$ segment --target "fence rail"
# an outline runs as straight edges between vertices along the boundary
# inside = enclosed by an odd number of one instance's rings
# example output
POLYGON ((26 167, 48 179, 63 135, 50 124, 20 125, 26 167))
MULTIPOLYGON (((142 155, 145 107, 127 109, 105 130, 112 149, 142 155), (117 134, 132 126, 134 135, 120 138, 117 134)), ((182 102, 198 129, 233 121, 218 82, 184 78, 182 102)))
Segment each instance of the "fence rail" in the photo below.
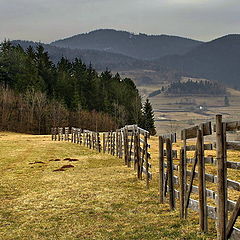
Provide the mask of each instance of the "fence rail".
POLYGON ((204 232, 208 232, 208 218, 216 220, 218 239, 240 239, 240 229, 235 228, 234 225, 240 213, 240 199, 236 202, 228 198, 228 189, 234 190, 236 193, 240 191, 240 183, 228 178, 227 169, 240 170, 240 162, 229 161, 227 149, 239 150, 240 146, 239 142, 233 142, 227 141, 227 137, 228 131, 236 131, 240 129, 240 122, 222 122, 222 115, 217 115, 215 125, 210 122, 204 123, 181 131, 180 137, 182 144, 179 156, 178 164, 173 163, 173 156, 174 138, 170 135, 164 135, 159 137, 159 191, 160 203, 163 203, 168 195, 170 209, 174 209, 176 199, 179 199, 180 205, 180 214, 181 218, 187 218, 189 209, 199 212, 199 220, 200 230, 204 232), (206 181, 216 185, 217 192, 206 187, 206 181), (215 135, 215 143, 210 143, 206 142, 205 137, 215 135), (215 151, 216 158, 209 156, 205 156, 205 151, 215 151), (214 169, 217 174, 205 173, 208 169, 207 164, 214 169), (217 205, 213 206, 207 204, 207 198, 212 198, 217 205), (189 158, 189 153, 195 156, 189 158), (198 185, 193 184, 197 180, 198 185), (194 199, 190 197, 194 194, 194 199), (191 144, 187 143, 190 139, 191 144), (168 153, 164 155, 165 150, 168 153), (175 175, 177 170, 178 176, 175 175), (166 167, 166 173, 164 170, 166 167))
MULTIPOLYGON (((168 201, 171 211, 177 207, 176 201, 179 201, 180 218, 187 218, 189 214, 188 208, 199 213, 199 220, 200 230, 204 232, 208 232, 208 218, 216 220, 217 237, 222 240, 229 239, 235 240, 240 239, 240 229, 234 227, 240 213, 240 182, 232 180, 230 174, 228 177, 228 168, 232 171, 236 171, 240 170, 240 161, 232 161, 231 157, 227 150, 240 150, 240 141, 228 141, 228 132, 240 131, 240 121, 232 122, 222 122, 222 115, 216 115, 216 123, 208 122, 186 129, 182 130, 177 142, 177 133, 166 134, 159 137, 159 160, 158 164, 159 172, 158 178, 159 186, 159 200, 161 204, 168 201), (234 193, 239 196, 238 200, 230 199, 227 191, 235 191, 234 193), (206 202, 208 198, 214 200, 215 204, 210 205, 206 202), (209 143, 208 137, 215 138, 214 142, 209 143), (212 173, 207 173, 209 167, 212 169, 212 173), (207 155, 208 151, 212 151, 212 156, 207 155), (179 141, 183 142, 182 143, 179 151, 179 141), (215 191, 211 189, 215 184, 215 191)), ((131 166, 136 172, 137 178, 141 179, 145 179, 147 189, 153 176, 151 172, 152 164, 149 162, 151 159, 149 139, 149 132, 135 125, 129 125, 115 131, 106 132, 100 133, 72 127, 58 128, 52 128, 52 140, 57 141, 70 141, 98 151, 98 152, 107 153, 122 159, 125 165, 130 168, 131 166)))
POLYGON ((137 173, 137 177, 142 180, 144 174, 146 181, 146 187, 149 188, 149 183, 152 178, 152 174, 149 169, 151 168, 151 163, 149 163, 149 159, 151 159, 151 155, 149 152, 150 145, 148 144, 148 140, 150 136, 148 131, 138 127, 137 125, 128 125, 124 127, 113 132, 114 131, 100 133, 87 130, 83 130, 80 128, 71 127, 71 132, 69 127, 60 127, 51 129, 52 135, 52 140, 59 141, 71 141, 72 143, 76 143, 101 152, 110 154, 119 158, 124 158, 124 163, 129 167, 133 166, 134 169, 137 173))

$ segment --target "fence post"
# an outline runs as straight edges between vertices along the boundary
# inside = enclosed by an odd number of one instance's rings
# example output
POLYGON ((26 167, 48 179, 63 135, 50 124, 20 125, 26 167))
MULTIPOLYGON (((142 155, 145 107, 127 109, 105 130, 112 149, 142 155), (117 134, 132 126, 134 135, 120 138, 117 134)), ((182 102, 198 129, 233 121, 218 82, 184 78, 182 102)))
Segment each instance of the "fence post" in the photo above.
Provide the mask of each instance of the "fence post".
POLYGON ((180 192, 180 218, 184 218, 184 211, 185 207, 184 209, 185 203, 185 195, 186 191, 184 183, 184 151, 182 148, 180 151, 180 159, 179 176, 180 192))
POLYGON ((123 133, 121 129, 120 134, 120 158, 124 157, 123 156, 123 140, 124 142, 123 133))
POLYGON ((172 153, 172 149, 171 142, 169 138, 167 138, 166 141, 167 159, 167 165, 168 177, 168 181, 169 199, 169 205, 171 210, 174 210, 174 193, 173 176, 173 168, 172 153))
POLYGON ((124 151, 125 165, 128 165, 128 133, 126 127, 124 130, 124 151))
POLYGON ((144 134, 145 150, 145 158, 146 174, 146 186, 148 190, 149 188, 149 167, 148 156, 149 158, 148 153, 148 140, 147 142, 148 137, 147 133, 144 134))
POLYGON ((198 129, 197 132, 197 142, 196 146, 197 148, 198 168, 198 180, 199 200, 199 216, 200 230, 204 232, 207 232, 207 215, 206 196, 206 192, 205 173, 204 152, 203 145, 203 132, 202 134, 203 127, 202 130, 198 129))
POLYGON ((184 219, 188 218, 187 217, 187 207, 185 207, 187 204, 188 199, 187 198, 187 152, 186 148, 187 146, 186 129, 184 129, 183 132, 183 156, 182 154, 183 158, 183 180, 184 196, 184 219))
POLYGON ((132 132, 130 145, 128 159, 128 167, 131 167, 132 154, 132 150, 134 137, 134 132, 132 132))
POLYGON ((136 134, 136 164, 138 179, 141 179, 141 167, 140 163, 141 159, 140 161, 141 156, 140 145, 140 135, 138 131, 136 134))
POLYGON ((58 133, 58 141, 60 141, 60 129, 59 131, 60 128, 58 126, 57 131, 58 129, 57 135, 58 133))
POLYGON ((80 145, 82 145, 83 140, 82 129, 80 129, 80 145))
POLYGON ((119 133, 117 129, 116 132, 116 152, 115 150, 116 154, 116 157, 120 156, 119 155, 119 134, 117 133, 119 133))
POLYGON ((53 142, 54 136, 54 131, 52 127, 51 129, 52 140, 53 142))
POLYGON ((226 178, 225 174, 226 172, 225 152, 224 147, 225 143, 224 142, 225 139, 223 131, 222 115, 217 115, 216 118, 216 146, 217 166, 217 170, 218 188, 217 209, 217 230, 218 236, 217 236, 219 240, 225 240, 226 238, 226 198, 226 184, 225 178, 226 178))
POLYGON ((107 152, 106 151, 106 146, 105 137, 105 133, 103 133, 103 153, 107 152))
POLYGON ((164 141, 162 136, 159 136, 159 199, 160 203, 164 203, 164 141))

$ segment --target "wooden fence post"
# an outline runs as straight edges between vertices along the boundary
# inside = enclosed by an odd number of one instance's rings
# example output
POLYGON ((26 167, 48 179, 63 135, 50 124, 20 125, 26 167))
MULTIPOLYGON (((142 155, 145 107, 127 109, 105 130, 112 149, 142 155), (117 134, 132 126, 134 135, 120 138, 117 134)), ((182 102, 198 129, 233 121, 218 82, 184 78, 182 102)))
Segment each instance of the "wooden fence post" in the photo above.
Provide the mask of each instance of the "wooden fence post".
POLYGON ((83 142, 83 138, 82 129, 80 129, 80 144, 81 146, 83 142))
POLYGON ((124 142, 123 132, 121 129, 120 134, 120 158, 124 157, 123 156, 123 144, 124 146, 123 142, 124 142))
POLYGON ((54 140, 54 131, 52 127, 51 129, 52 141, 54 140))
POLYGON ((218 236, 217 236, 219 240, 225 240, 226 238, 226 217, 226 198, 225 200, 226 194, 226 180, 225 182, 226 175, 225 177, 226 169, 225 155, 224 144, 225 146, 224 139, 225 139, 223 131, 222 115, 217 115, 216 118, 216 144, 217 166, 217 170, 218 188, 217 209, 217 230, 218 236))
POLYGON ((183 132, 183 180, 184 196, 184 219, 188 218, 187 217, 187 200, 188 202, 187 195, 187 149, 186 151, 187 146, 186 129, 184 129, 183 132))
POLYGON ((136 167, 137 171, 138 179, 141 179, 141 167, 140 163, 141 159, 140 161, 141 156, 140 145, 140 134, 141 133, 137 132, 136 137, 136 167))
POLYGON ((60 128, 58 126, 58 141, 60 141, 60 129, 59 131, 60 128))
POLYGON ((164 203, 164 141, 162 136, 159 136, 159 199, 160 203, 164 203))
POLYGON ((110 135, 110 152, 111 156, 113 153, 112 154, 113 150, 113 133, 111 130, 110 135))
POLYGON ((185 198, 185 192, 186 194, 184 180, 184 151, 182 148, 180 151, 180 159, 179 176, 180 192, 180 218, 184 218, 184 214, 185 198))
POLYGON ((115 146, 116 138, 116 132, 113 132, 113 143, 112 141, 113 145, 113 156, 115 156, 116 144, 115 146))
POLYGON ((174 193, 173 176, 173 168, 172 153, 172 149, 171 142, 169 138, 167 138, 166 141, 167 159, 167 165, 168 179, 168 183, 169 201, 169 205, 171 210, 174 210, 175 206, 174 205, 174 193))
POLYGON ((148 156, 149 158, 148 153, 148 140, 147 142, 148 137, 147 133, 144 134, 145 150, 145 158, 146 174, 146 186, 148 190, 149 188, 149 167, 148 156))
POLYGON ((129 148, 128 135, 128 131, 129 130, 125 129, 125 163, 128 167, 129 152, 129 148))
POLYGON ((106 145, 105 138, 105 136, 106 138, 105 133, 103 133, 103 153, 107 152, 106 151, 106 145))
POLYGON ((116 149, 115 151, 117 158, 119 154, 119 141, 118 130, 116 130, 115 134, 116 132, 116 149))
MULTIPOLYGON (((130 145, 128 159, 128 167, 131 167, 132 154, 132 150, 134 137, 134 132, 132 132, 130 145)), ((129 146, 129 143, 128 144, 129 146)))
POLYGON ((52 139, 56 141, 57 139, 57 128, 55 128, 57 127, 53 128, 54 134, 54 138, 52 139))
POLYGON ((198 180, 199 200, 199 216, 200 230, 204 232, 207 232, 207 211, 206 196, 206 192, 205 173, 204 152, 203 146, 203 131, 202 133, 203 127, 202 130, 198 129, 197 132, 197 142, 196 146, 197 148, 198 168, 198 180))

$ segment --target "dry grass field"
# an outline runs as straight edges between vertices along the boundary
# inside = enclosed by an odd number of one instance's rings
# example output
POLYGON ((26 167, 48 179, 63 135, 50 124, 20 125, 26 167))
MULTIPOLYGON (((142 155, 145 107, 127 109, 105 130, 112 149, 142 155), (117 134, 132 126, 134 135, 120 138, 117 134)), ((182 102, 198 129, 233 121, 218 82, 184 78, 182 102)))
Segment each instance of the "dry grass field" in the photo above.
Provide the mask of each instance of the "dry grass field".
POLYGON ((6 240, 15 239, 23 240, 28 239, 113 239, 125 240, 132 239, 139 240, 150 239, 215 239, 214 222, 209 219, 210 233, 204 235, 199 232, 198 219, 197 214, 190 211, 189 218, 185 220, 180 220, 178 207, 176 211, 170 212, 167 204, 160 205, 158 201, 158 191, 157 178, 158 167, 157 138, 150 138, 151 147, 153 180, 150 185, 150 190, 145 190, 145 182, 137 180, 134 170, 125 167, 122 160, 109 155, 95 152, 79 145, 65 142, 52 142, 49 136, 36 136, 1 132, 0 137, 0 172, 1 176, 0 187, 0 239, 6 240), (75 166, 62 171, 53 171, 61 169, 65 165, 75 166), (64 157, 74 159, 76 161, 63 161, 64 157))

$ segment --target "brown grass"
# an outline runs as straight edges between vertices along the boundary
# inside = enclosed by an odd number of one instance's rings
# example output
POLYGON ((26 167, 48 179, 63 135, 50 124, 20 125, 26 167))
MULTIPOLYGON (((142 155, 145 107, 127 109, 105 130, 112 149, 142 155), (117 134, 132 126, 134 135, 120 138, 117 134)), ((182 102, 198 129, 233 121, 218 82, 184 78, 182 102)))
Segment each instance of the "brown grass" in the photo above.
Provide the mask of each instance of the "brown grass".
POLYGON ((158 201, 157 168, 157 142, 155 137, 151 139, 152 164, 153 180, 150 185, 150 190, 145 190, 145 182, 137 180, 135 172, 123 165, 123 160, 104 154, 100 154, 79 145, 65 142, 52 142, 49 136, 38 136, 8 133, 0 133, 0 172, 1 176, 0 207, 0 239, 112 239, 194 239, 215 239, 214 223, 210 220, 210 233, 205 235, 199 232, 197 213, 191 213, 188 220, 180 220, 178 210, 170 212, 167 204, 160 205, 158 201), (52 170, 58 169, 67 164, 64 158, 79 159, 69 164, 75 166, 64 171, 54 172, 52 170), (60 161, 48 161, 52 159, 60 159, 60 161), (34 162, 44 162, 45 164, 40 163, 30 164, 34 162))

